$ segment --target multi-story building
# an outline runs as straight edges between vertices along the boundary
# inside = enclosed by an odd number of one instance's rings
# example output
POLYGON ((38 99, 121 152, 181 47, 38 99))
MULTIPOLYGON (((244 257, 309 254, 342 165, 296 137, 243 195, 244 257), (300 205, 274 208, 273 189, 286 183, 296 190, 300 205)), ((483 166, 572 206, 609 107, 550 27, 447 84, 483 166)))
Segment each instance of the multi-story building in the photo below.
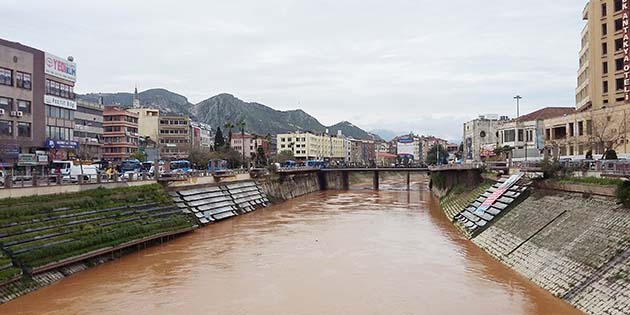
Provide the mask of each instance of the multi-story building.
POLYGON ((497 128, 500 122, 503 122, 509 119, 505 116, 500 117, 494 113, 489 115, 480 115, 479 118, 464 123, 463 128, 463 141, 464 145, 463 150, 463 160, 469 162, 476 161, 480 161, 484 158, 488 157, 495 148, 498 142, 497 128))
POLYGON ((67 60, 45 52, 45 93, 44 98, 46 122, 46 136, 50 151, 49 155, 53 160, 76 158, 76 152, 80 144, 74 140, 74 116, 77 108, 77 104, 75 100, 74 85, 76 78, 76 65, 70 56, 67 60))
POLYGON ((348 144, 346 139, 341 135, 334 136, 327 134, 318 135, 308 132, 296 131, 298 132, 277 135, 277 149, 278 153, 285 151, 292 151, 297 160, 317 160, 346 161, 348 158, 348 144))
POLYGON ((350 143, 351 151, 351 155, 349 161, 350 162, 357 165, 371 165, 375 163, 376 159, 376 146, 374 141, 370 140, 365 140, 349 139, 350 143))
MULTIPOLYGON (((127 110, 138 115, 138 128, 140 136, 146 139, 147 138, 153 141, 157 142, 159 138, 159 123, 160 113, 159 109, 147 108, 132 108, 127 110)), ((136 102, 136 98, 134 98, 134 102, 136 102)))
POLYGON ((71 57, 66 60, 40 50, 17 43, 0 39, 0 165, 4 167, 25 166, 27 173, 32 166, 47 165, 50 158, 72 158, 78 145, 73 139, 74 111, 76 107, 75 97, 73 90, 76 79, 76 66, 71 57))
POLYGON ((257 154, 260 147, 266 156, 268 156, 270 151, 270 144, 267 138, 263 136, 248 134, 247 133, 243 135, 239 133, 235 133, 232 137, 231 144, 231 148, 237 151, 242 155, 244 150, 245 156, 247 159, 251 158, 253 154, 257 154))
POLYGON ((160 158, 164 160, 175 160, 187 158, 190 152, 191 147, 190 124, 190 120, 188 116, 174 115, 164 115, 159 117, 159 122, 158 126, 159 134, 160 158))
POLYGON ((138 125, 138 115, 116 106, 105 106, 103 114, 103 124, 104 130, 103 141, 104 145, 103 150, 103 159, 109 161, 118 162, 127 158, 138 151, 139 142, 138 125))
POLYGON ((545 145, 544 133, 545 131, 545 121, 558 117, 563 117, 574 113, 576 109, 569 107, 547 107, 519 117, 515 119, 502 121, 497 125, 498 137, 498 147, 511 147, 511 157, 513 161, 538 160, 544 158, 543 150, 545 145))
POLYGON ((102 103, 94 103, 79 99, 77 102, 77 109, 74 115, 75 120, 74 131, 74 140, 79 143, 78 156, 80 159, 91 160, 102 160, 102 154, 103 144, 102 140, 104 132, 103 123, 103 113, 104 107, 102 103))
POLYGON ((203 123, 191 121, 190 124, 190 132, 192 148, 204 150, 210 150, 214 145, 213 132, 210 125, 203 123))
POLYGON ((586 23, 581 33, 581 48, 579 52, 579 68, 577 74, 576 101, 574 113, 545 120, 545 152, 552 157, 571 156, 583 156, 590 151, 598 158, 608 149, 615 149, 620 156, 629 157, 630 130, 626 127, 629 121, 630 105, 630 36, 630 0, 593 0, 587 2, 581 16, 586 23))

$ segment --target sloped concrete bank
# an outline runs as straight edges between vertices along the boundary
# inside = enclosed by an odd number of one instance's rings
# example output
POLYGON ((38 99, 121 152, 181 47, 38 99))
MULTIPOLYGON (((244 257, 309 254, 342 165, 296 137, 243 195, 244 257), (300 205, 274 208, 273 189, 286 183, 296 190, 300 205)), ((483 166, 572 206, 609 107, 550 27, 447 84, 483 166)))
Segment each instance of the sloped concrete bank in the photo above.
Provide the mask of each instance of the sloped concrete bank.
MULTIPOLYGON (((630 210, 618 205, 614 198, 595 195, 585 192, 573 192, 534 188, 531 194, 521 202, 503 214, 482 232, 472 238, 473 242, 497 259, 550 292, 588 314, 608 314, 613 315, 630 314, 630 210)), ((460 198, 471 200, 470 195, 462 194, 460 198)), ((444 212, 452 215, 452 210, 444 212)), ((450 200, 449 204, 459 202, 450 200)))

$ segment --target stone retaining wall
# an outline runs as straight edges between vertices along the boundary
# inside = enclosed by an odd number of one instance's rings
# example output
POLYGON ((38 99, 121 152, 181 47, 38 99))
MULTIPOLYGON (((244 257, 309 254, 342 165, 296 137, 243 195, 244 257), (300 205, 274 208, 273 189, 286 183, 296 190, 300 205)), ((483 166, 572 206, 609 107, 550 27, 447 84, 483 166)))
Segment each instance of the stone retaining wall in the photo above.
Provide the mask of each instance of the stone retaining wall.
POLYGON ((278 179, 266 180, 259 181, 259 185, 262 191, 273 201, 289 200, 309 193, 315 192, 320 190, 320 185, 317 173, 306 173, 304 174, 299 174, 283 176, 278 179))
POLYGON ((473 242, 504 263, 550 292, 589 314, 608 314, 615 315, 630 314, 630 210, 618 206, 613 198, 605 197, 586 197, 581 193, 571 193, 538 189, 528 198, 475 238, 473 242))

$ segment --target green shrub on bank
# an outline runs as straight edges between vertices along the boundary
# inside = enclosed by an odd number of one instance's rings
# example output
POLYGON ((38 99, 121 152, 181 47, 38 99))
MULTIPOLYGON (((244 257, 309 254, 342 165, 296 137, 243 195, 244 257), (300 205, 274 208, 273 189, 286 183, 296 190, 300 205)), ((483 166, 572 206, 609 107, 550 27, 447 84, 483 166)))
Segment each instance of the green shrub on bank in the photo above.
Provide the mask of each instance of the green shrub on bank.
POLYGON ((447 185, 447 178, 444 172, 432 172, 430 176, 431 177, 431 181, 432 187, 435 187, 439 189, 445 189, 447 185))
POLYGON ((558 180, 559 182, 564 183, 588 184, 596 185, 600 185, 617 186, 623 182, 623 180, 611 178, 589 177, 583 177, 579 178, 575 177, 566 177, 558 180))
POLYGON ((630 182, 626 181, 622 181, 622 182, 618 184, 616 191, 616 197, 619 203, 620 202, 625 208, 630 208, 630 182))

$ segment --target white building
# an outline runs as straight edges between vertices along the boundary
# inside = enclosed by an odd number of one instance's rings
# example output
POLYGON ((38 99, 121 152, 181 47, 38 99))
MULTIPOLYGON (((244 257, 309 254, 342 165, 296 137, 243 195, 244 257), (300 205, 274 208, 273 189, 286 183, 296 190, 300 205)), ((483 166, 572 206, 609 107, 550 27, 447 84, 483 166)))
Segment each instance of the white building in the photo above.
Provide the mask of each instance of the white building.
POLYGON ((479 118, 464 123, 463 130, 464 155, 463 159, 468 162, 477 161, 481 161, 483 158, 491 156, 498 143, 498 124, 509 119, 505 116, 499 116, 495 114, 491 114, 489 115, 480 115, 479 118))

